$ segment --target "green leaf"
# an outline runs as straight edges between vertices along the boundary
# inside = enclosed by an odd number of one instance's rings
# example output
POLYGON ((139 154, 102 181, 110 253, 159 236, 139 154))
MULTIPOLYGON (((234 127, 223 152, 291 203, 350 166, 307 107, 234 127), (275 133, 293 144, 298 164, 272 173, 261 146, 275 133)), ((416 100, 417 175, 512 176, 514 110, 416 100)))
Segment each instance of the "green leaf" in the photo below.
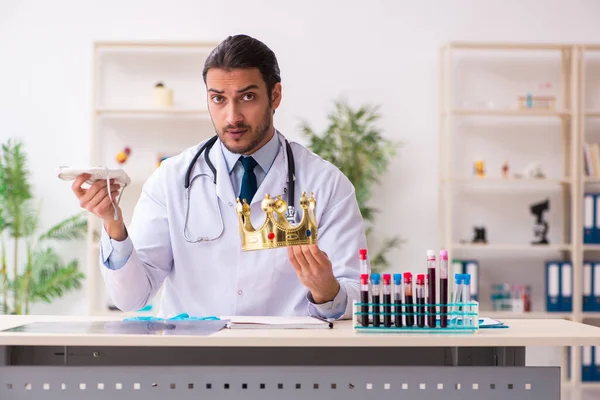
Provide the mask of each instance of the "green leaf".
POLYGON ((84 238, 87 232, 87 217, 85 213, 79 213, 60 222, 41 235, 38 240, 42 242, 46 240, 75 240, 84 238))
POLYGON ((32 277, 30 293, 31 302, 42 301, 49 303, 55 298, 61 297, 66 293, 73 290, 81 288, 82 282, 84 278, 84 274, 78 270, 78 260, 73 260, 66 265, 61 265, 47 266, 42 269, 32 277))

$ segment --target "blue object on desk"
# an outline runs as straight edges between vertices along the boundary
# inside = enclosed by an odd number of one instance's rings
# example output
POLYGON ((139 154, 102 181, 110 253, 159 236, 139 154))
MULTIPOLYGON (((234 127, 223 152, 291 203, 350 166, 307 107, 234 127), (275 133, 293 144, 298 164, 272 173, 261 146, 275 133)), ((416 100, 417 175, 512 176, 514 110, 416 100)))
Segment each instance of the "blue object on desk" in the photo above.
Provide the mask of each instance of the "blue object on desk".
POLYGON ((219 320, 221 319, 215 316, 198 317, 194 317, 190 316, 186 313, 182 313, 170 318, 162 318, 150 316, 140 316, 124 318, 123 321, 194 321, 219 320))
POLYGON ((479 328, 481 329, 485 329, 508 328, 508 326, 506 325, 501 321, 489 318, 480 318, 479 321, 479 328))

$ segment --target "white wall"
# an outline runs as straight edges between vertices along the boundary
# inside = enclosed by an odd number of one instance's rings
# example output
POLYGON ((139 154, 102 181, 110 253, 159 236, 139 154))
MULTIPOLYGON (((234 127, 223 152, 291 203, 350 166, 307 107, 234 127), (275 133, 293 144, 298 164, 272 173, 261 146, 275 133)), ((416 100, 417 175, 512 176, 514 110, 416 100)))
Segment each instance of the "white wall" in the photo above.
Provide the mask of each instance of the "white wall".
MULTIPOLYGON (((378 237, 399 234, 409 240, 401 250, 393 254, 396 270, 423 268, 424 250, 437 247, 437 199, 438 57, 440 44, 448 40, 555 42, 600 42, 600 3, 596 1, 516 0, 497 2, 474 0, 434 1, 306 1, 295 3, 276 1, 246 1, 230 0, 225 2, 191 1, 30 1, 2 0, 0 6, 0 140, 16 137, 24 139, 29 157, 35 192, 44 199, 42 224, 45 228, 79 209, 68 185, 54 177, 54 167, 60 164, 82 165, 88 163, 91 96, 91 49, 93 40, 220 40, 230 34, 247 33, 263 41, 276 52, 282 71, 284 101, 276 116, 276 126, 290 138, 302 141, 298 134, 298 118, 306 118, 318 129, 323 128, 332 100, 344 95, 353 105, 368 102, 382 104, 382 126, 386 136, 404 143, 373 203, 383 211, 378 237)), ((41 307, 39 312, 70 313, 83 311, 82 295, 72 295, 53 308, 41 307)), ((511 227, 527 241, 532 224, 530 216, 523 210, 528 226, 511 227)), ((535 135, 522 141, 527 148, 535 147, 535 135)), ((471 222, 465 222, 465 230, 457 233, 468 237, 471 222)), ((503 229, 504 235, 512 235, 509 227, 503 229)), ((515 205, 525 210, 527 205, 515 205)))

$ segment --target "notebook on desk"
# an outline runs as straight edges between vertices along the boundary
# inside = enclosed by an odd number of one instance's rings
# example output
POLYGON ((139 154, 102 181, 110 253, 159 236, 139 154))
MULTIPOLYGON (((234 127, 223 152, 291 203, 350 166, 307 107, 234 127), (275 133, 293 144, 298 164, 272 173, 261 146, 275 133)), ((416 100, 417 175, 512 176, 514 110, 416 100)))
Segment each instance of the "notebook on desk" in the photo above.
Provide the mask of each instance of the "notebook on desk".
POLYGON ((282 317, 268 316, 233 316, 224 318, 225 319, 229 320, 228 328, 233 329, 331 329, 334 323, 330 321, 309 316, 282 317))

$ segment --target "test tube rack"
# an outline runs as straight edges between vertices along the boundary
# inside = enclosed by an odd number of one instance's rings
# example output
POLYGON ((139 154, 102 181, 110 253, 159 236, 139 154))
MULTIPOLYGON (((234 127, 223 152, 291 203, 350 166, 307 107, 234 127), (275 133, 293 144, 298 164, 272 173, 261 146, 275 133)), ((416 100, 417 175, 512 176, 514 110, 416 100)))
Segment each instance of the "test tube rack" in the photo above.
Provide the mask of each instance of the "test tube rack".
POLYGON ((399 333, 405 332, 416 333, 457 333, 461 332, 472 333, 479 331, 479 303, 475 301, 460 303, 436 304, 413 304, 408 306, 403 303, 399 308, 394 304, 372 303, 363 303, 355 301, 353 305, 353 328, 358 331, 372 332, 399 333), (429 310, 434 306, 437 324, 434 328, 427 325, 428 317, 432 314, 429 310), (439 321, 443 315, 447 316, 447 327, 441 327, 439 321), (385 326, 384 319, 385 315, 390 316, 390 326, 385 326), (360 323, 364 316, 368 317, 369 322, 366 326, 360 323), (417 322, 418 317, 423 318, 424 324, 420 327, 417 322), (380 318, 379 326, 373 325, 374 318, 380 318), (401 326, 396 326, 395 322, 398 317, 402 322, 401 326), (448 312, 444 313, 440 312, 441 307, 447 307, 448 312), (414 312, 407 311, 411 306, 414 312), (412 324, 406 323, 412 318, 412 324), (384 312, 387 308, 391 312, 384 312))

